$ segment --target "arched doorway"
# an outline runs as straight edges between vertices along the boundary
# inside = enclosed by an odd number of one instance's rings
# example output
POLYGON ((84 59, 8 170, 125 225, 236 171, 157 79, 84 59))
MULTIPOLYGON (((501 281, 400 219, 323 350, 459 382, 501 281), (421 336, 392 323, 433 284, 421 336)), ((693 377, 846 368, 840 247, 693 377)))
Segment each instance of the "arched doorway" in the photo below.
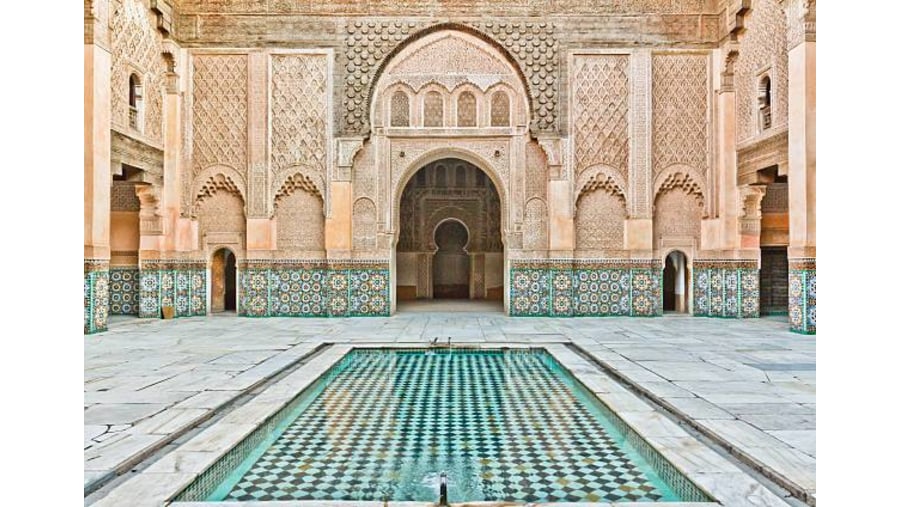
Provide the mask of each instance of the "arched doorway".
POLYGON ((501 238, 501 201, 493 181, 479 167, 465 160, 450 157, 437 160, 424 165, 408 180, 400 197, 398 229, 399 233, 396 249, 396 293, 398 301, 450 298, 503 301, 504 271, 503 244, 501 238))
POLYGON ((678 313, 688 313, 688 296, 689 276, 686 255, 680 251, 676 250, 669 253, 666 258, 663 276, 663 310, 678 313))
POLYGON ((464 224, 453 218, 442 222, 435 228, 434 239, 437 249, 434 255, 432 270, 433 290, 434 299, 468 299, 470 295, 470 260, 466 247, 469 241, 469 233, 464 224))
POLYGON ((236 272, 236 258, 233 252, 226 248, 220 248, 212 255, 211 270, 211 312, 215 313, 229 311, 236 311, 237 307, 236 272))

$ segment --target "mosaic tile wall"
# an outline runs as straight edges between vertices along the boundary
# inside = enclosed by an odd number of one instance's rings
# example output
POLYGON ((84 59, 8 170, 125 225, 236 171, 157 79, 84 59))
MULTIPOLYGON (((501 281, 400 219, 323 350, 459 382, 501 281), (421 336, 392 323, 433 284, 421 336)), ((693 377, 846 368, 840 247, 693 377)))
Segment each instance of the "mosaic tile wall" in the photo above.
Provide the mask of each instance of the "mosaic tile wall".
POLYGON ((206 300, 206 267, 204 263, 193 261, 161 261, 143 263, 139 273, 139 304, 138 315, 143 318, 160 318, 162 306, 171 306, 175 307, 175 317, 183 317, 205 315, 207 307, 206 300))
POLYGON ((553 316, 558 317, 581 316, 653 316, 662 314, 662 265, 655 261, 639 263, 632 261, 579 261, 514 261, 511 271, 510 312, 511 316, 553 316))
POLYGON ((84 334, 96 333, 107 330, 109 310, 109 264, 107 260, 85 259, 84 264, 84 334))
POLYGON ((274 317, 285 316, 308 317, 378 316, 388 316, 390 311, 390 290, 389 267, 387 262, 365 262, 331 263, 320 261, 243 261, 239 274, 239 315, 255 317, 274 317))
POLYGON ((789 318, 791 331, 808 334, 816 334, 816 263, 815 258, 789 259, 789 318))
POLYGON ((734 318, 750 318, 759 317, 759 269, 756 261, 729 260, 698 260, 692 262, 694 315, 699 316, 734 318))
POLYGON ((139 315, 140 281, 140 273, 137 267, 117 267, 109 269, 109 315, 139 315))

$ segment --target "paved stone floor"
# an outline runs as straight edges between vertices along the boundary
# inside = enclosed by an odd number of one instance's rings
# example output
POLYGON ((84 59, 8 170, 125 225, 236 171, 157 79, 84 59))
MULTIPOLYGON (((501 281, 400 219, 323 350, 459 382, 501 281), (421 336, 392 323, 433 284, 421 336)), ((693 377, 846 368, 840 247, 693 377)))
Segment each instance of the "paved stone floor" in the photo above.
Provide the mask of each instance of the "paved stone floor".
POLYGON ((208 418, 235 398, 326 343, 407 342, 422 343, 436 337, 456 343, 527 343, 570 342, 576 344, 606 368, 680 416, 689 418, 694 428, 731 448, 747 463, 815 498, 815 380, 816 370, 815 337, 789 333, 786 318, 731 320, 668 315, 660 318, 508 318, 498 304, 484 303, 477 305, 449 302, 403 305, 393 318, 314 319, 294 318, 247 319, 229 315, 173 320, 113 318, 108 332, 85 337, 84 408, 84 482, 86 491, 114 475, 128 470, 180 432, 208 418))

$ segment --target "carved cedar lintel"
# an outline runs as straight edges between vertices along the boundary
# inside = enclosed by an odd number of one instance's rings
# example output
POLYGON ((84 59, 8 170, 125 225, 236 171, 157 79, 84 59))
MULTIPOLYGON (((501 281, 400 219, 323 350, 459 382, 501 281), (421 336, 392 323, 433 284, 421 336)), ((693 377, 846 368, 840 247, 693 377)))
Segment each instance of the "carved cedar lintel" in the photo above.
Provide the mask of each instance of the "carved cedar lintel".
POLYGON ((157 21, 157 28, 163 35, 169 35, 173 29, 173 22, 174 10, 169 0, 151 0, 150 6, 152 12, 156 15, 157 21))
POLYGON ((725 23, 725 28, 728 38, 732 40, 736 40, 738 35, 744 30, 744 16, 751 6, 751 0, 729 0, 725 13, 726 18, 725 23))
POLYGON ((759 183, 757 171, 777 165, 779 174, 786 174, 788 162, 788 133, 786 127, 773 131, 764 137, 753 142, 738 145, 737 150, 738 174, 738 184, 759 183))
POLYGON ((111 169, 114 176, 123 174, 122 165, 128 165, 143 170, 142 181, 161 181, 164 161, 163 150, 157 147, 149 145, 145 142, 111 128, 111 169))

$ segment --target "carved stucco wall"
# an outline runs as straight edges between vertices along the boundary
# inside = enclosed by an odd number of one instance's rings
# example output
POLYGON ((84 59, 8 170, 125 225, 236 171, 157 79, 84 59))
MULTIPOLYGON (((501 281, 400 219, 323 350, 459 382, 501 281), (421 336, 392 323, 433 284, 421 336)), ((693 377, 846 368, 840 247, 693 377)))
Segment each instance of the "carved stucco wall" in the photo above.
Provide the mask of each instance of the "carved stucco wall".
POLYGON ((654 207, 654 249, 659 251, 668 247, 679 247, 691 256, 699 248, 701 223, 703 215, 703 200, 696 190, 684 184, 676 184, 672 186, 661 189, 655 200, 654 207))
POLYGON ((196 204, 196 214, 199 224, 201 247, 220 245, 226 245, 242 249, 244 245, 244 237, 246 230, 246 219, 244 213, 244 202, 236 191, 225 188, 219 188, 196 204))
POLYGON ((709 59, 708 54, 676 53, 657 53, 652 56, 652 132, 653 146, 652 161, 654 174, 658 174, 673 165, 678 164, 686 165, 699 171, 705 178, 709 170, 710 142, 710 93, 708 73, 709 59))
POLYGON ((328 60, 326 55, 285 54, 271 56, 271 149, 272 167, 276 175, 296 165, 312 168, 323 177, 326 169, 327 105, 328 60))
POLYGON ((111 56, 112 62, 111 77, 111 118, 113 126, 123 132, 129 132, 129 78, 132 73, 138 75, 143 89, 144 116, 142 136, 154 143, 162 144, 163 95, 165 91, 165 78, 166 66, 162 56, 162 35, 155 27, 155 20, 142 0, 111 0, 111 56))
POLYGON ((324 251, 324 221, 323 202, 321 196, 306 188, 297 188, 276 197, 274 214, 277 226, 277 244, 280 252, 289 256, 303 258, 314 256, 324 251))
POLYGON ((240 174, 246 176, 248 115, 247 92, 247 55, 219 54, 195 54, 192 58, 193 65, 192 74, 192 157, 194 175, 211 165, 220 164, 234 168, 240 174))
POLYGON ((548 168, 546 155, 537 142, 531 141, 526 145, 526 175, 525 173, 526 186, 525 190, 526 200, 537 197, 546 200, 547 195, 548 168))
POLYGON ((574 58, 573 79, 572 121, 574 126, 574 146, 576 174, 595 165, 602 164, 615 168, 627 182, 628 174, 629 139, 628 135, 629 101, 629 57, 625 55, 579 55, 574 58))
POLYGON ((523 223, 523 241, 522 248, 526 250, 545 250, 549 247, 548 238, 549 231, 548 226, 547 189, 548 168, 545 154, 538 144, 532 141, 526 145, 525 203, 523 223))
POLYGON ((373 201, 365 196, 356 200, 353 206, 352 224, 353 234, 353 250, 362 252, 375 250, 377 245, 377 222, 376 207, 373 201))
POLYGON ((624 196, 607 188, 598 187, 594 189, 586 190, 579 198, 576 205, 575 227, 576 231, 576 251, 581 256, 601 257, 605 258, 621 256, 624 245, 624 222, 626 217, 625 202, 624 196))
POLYGON ((736 118, 738 127, 737 138, 739 143, 750 140, 759 134, 757 117, 758 105, 758 89, 760 78, 765 73, 771 78, 772 96, 772 129, 785 127, 787 123, 788 105, 788 74, 787 35, 786 18, 784 9, 778 0, 753 0, 750 11, 744 16, 745 31, 740 37, 739 56, 735 66, 736 118))

